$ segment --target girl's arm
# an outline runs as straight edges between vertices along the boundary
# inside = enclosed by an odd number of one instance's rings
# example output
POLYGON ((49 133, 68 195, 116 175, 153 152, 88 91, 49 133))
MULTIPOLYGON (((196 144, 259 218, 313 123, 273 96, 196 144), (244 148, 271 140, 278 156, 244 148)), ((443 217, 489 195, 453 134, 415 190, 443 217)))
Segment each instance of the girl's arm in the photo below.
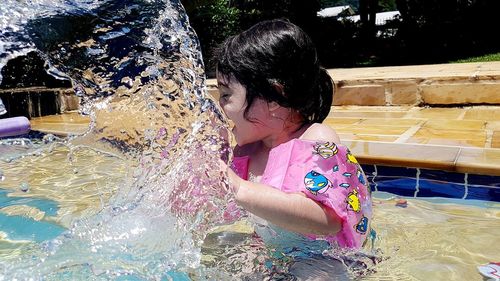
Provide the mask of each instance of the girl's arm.
POLYGON ((230 182, 235 193, 235 197, 238 204, 252 213, 276 225, 285 229, 303 234, 330 235, 336 234, 341 228, 341 220, 334 211, 308 198, 302 192, 292 193, 286 193, 267 185, 243 180, 230 169, 228 169, 228 174, 230 182))
MULTIPOLYGON (((342 226, 342 221, 334 211, 311 199, 301 192, 291 193, 286 193, 267 185, 247 181, 242 179, 230 169, 227 169, 230 183, 233 189, 237 203, 252 213, 272 223, 285 229, 303 234, 330 235, 335 234, 341 230, 342 226)), ((321 141, 333 141, 340 144, 340 139, 334 130, 327 125, 319 124, 312 124, 300 138, 321 141)))

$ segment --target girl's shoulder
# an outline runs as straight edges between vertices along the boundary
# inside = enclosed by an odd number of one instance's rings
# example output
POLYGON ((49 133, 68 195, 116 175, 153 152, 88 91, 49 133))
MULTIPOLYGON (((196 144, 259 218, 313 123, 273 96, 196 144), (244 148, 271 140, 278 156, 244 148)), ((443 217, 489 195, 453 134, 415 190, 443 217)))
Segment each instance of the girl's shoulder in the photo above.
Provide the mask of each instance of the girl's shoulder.
POLYGON ((329 126, 321 123, 315 123, 311 125, 306 129, 306 130, 299 138, 299 139, 315 141, 327 141, 336 143, 340 143, 340 139, 335 130, 329 126))

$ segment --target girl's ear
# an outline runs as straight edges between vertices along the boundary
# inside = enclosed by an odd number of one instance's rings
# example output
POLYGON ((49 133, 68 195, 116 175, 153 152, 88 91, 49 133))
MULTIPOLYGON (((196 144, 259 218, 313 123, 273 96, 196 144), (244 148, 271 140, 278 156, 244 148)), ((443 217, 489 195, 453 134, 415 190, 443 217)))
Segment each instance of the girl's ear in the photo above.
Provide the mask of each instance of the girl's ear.
POLYGON ((284 86, 280 83, 273 79, 272 85, 275 91, 280 94, 280 95, 285 96, 284 90, 284 86))
POLYGON ((268 106, 269 112, 272 112, 276 110, 281 107, 279 104, 273 101, 272 102, 268 102, 268 106))

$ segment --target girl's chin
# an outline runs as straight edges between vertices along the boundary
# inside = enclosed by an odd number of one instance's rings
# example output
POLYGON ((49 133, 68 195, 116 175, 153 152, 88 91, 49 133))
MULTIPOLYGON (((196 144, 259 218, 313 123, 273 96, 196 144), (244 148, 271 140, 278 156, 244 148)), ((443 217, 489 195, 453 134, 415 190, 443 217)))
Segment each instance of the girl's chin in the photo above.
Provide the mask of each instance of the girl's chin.
POLYGON ((242 146, 246 144, 248 144, 248 142, 244 140, 245 139, 241 137, 238 133, 237 129, 234 126, 232 130, 232 131, 236 144, 241 147, 242 146))
POLYGON ((243 139, 235 135, 235 140, 236 144, 240 147, 253 143, 254 141, 247 139, 243 139))
POLYGON ((234 127, 232 129, 232 133, 234 137, 234 139, 238 146, 242 146, 253 143, 260 140, 254 134, 248 132, 249 129, 238 130, 238 128, 234 127))
POLYGON ((248 143, 244 141, 242 139, 236 135, 234 135, 235 137, 235 141, 237 145, 241 147, 242 146, 248 143))

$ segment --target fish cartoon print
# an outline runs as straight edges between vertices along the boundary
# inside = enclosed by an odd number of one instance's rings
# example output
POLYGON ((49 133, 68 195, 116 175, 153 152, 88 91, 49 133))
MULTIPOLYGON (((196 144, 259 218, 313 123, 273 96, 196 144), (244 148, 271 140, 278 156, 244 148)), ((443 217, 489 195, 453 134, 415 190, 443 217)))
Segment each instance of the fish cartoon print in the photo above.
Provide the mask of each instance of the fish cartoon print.
POLYGON ((367 181, 366 183, 365 177, 363 173, 359 168, 356 173, 357 175, 358 180, 362 185, 367 186, 367 181))
POLYGON ((346 156, 347 161, 352 164, 357 164, 355 165, 359 164, 357 160, 352 153, 348 150, 346 156))
POLYGON ((355 212, 359 212, 361 210, 361 206, 360 201, 358 197, 358 193, 356 190, 353 190, 347 195, 346 200, 347 204, 349 209, 355 212))
POLYGON ((330 181, 323 175, 313 170, 312 170, 308 173, 307 173, 304 179, 304 183, 307 190, 308 190, 314 195, 318 195, 318 193, 325 193, 332 185, 330 181))
POLYGON ((368 229, 368 218, 363 215, 359 222, 354 226, 354 227, 356 231, 357 232, 361 234, 366 234, 366 233, 368 229))

